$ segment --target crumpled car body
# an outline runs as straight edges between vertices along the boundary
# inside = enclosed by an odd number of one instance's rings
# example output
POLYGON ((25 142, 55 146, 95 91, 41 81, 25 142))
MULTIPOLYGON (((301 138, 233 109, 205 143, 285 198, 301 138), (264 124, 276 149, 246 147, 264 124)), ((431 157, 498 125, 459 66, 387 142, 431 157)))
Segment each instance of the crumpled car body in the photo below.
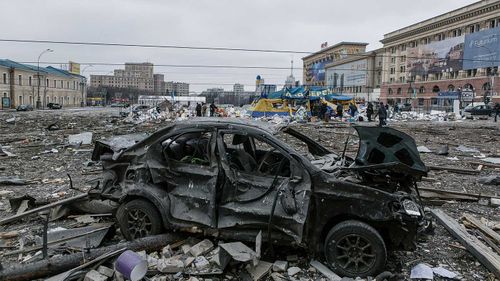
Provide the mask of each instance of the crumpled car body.
POLYGON ((325 240, 335 226, 346 220, 355 220, 368 225, 379 233, 389 249, 414 249, 416 245, 417 229, 423 222, 423 209, 417 202, 416 183, 427 173, 427 169, 420 159, 413 138, 392 128, 356 127, 360 140, 358 155, 353 159, 330 151, 307 136, 288 126, 274 126, 267 123, 205 118, 175 123, 150 135, 121 136, 109 141, 97 141, 92 157, 96 161, 101 161, 106 175, 100 187, 93 191, 101 197, 124 204, 138 198, 148 201, 156 208, 165 229, 194 229, 223 238, 254 241, 258 232, 264 232, 263 239, 276 243, 293 244, 304 247, 315 253, 326 251, 325 240), (285 134, 290 139, 305 146, 307 151, 298 151, 280 138, 279 134, 285 134))

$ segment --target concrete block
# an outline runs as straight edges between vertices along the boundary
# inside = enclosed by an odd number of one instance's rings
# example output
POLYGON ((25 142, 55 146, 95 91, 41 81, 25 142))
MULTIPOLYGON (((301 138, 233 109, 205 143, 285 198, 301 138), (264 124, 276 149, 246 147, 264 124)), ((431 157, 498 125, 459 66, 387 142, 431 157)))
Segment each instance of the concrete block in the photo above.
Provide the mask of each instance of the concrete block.
POLYGON ((107 276, 100 274, 98 271, 94 270, 90 270, 85 276, 84 281, 105 281, 109 278, 107 276))
POLYGON ((288 276, 293 276, 301 271, 301 268, 297 267, 291 267, 287 269, 287 272, 288 276))
POLYGON ((105 266, 101 266, 103 265, 99 266, 97 270, 99 273, 108 277, 112 277, 114 274, 114 270, 105 266))
POLYGON ((202 241, 190 248, 189 253, 195 257, 197 257, 206 253, 213 249, 214 245, 210 240, 206 239, 202 241))
POLYGON ((165 273, 175 273, 183 271, 184 267, 184 263, 180 258, 180 256, 173 256, 175 257, 167 258, 163 258, 159 260, 158 261, 157 268, 160 272, 165 273))
POLYGON ((248 265, 247 265, 246 269, 249 274, 254 281, 260 280, 260 279, 264 277, 269 273, 271 269, 273 264, 268 262, 263 261, 259 261, 259 262, 256 266, 248 265))
POLYGON ((273 271, 278 272, 283 272, 287 270, 288 266, 288 262, 286 261, 282 261, 278 260, 273 263, 273 268, 272 266, 273 271))

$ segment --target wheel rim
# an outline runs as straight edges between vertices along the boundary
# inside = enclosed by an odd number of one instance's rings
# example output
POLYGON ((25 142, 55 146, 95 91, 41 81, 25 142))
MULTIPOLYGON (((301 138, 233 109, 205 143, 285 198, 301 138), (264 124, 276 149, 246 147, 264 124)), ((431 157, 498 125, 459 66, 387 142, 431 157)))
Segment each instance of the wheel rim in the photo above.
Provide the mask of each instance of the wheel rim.
POLYGON ((137 209, 131 209, 133 210, 128 210, 127 214, 128 228, 132 238, 141 238, 150 235, 152 231, 152 224, 151 219, 146 213, 141 210, 137 209))
POLYGON ((374 254, 372 242, 362 236, 354 234, 350 234, 343 237, 334 244, 334 255, 335 263, 344 270, 353 274, 357 274, 369 271, 373 266, 376 260, 376 255, 374 254))

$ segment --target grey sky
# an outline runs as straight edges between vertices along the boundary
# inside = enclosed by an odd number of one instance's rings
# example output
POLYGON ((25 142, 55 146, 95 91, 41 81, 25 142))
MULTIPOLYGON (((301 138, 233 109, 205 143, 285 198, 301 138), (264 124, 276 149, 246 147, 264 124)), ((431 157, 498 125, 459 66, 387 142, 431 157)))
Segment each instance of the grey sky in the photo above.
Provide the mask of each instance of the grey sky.
MULTIPOLYGON (((357 41, 369 43, 368 50, 381 47, 379 40, 383 38, 383 34, 475 2, 471 0, 403 0, 355 1, 325 0, 312 1, 278 0, 186 0, 172 1, 150 0, 83 0, 79 1, 67 0, 11 0, 1 2, 0 26, 4 27, 0 34, 1 39, 30 39, 72 41, 114 42, 127 43, 227 47, 261 49, 280 49, 304 51, 318 51, 321 43, 326 41, 331 45, 341 41, 357 41)), ((148 61, 157 64, 193 64, 261 66, 289 67, 292 54, 248 53, 239 52, 110 47, 54 45, 0 42, 1 57, 19 61, 35 61, 39 53, 46 48, 55 49, 54 53, 45 54, 41 61, 62 62, 70 61, 115 63, 148 61)), ((190 90, 199 92, 207 88, 220 86, 229 89, 237 82, 245 84, 245 90, 253 90, 256 75, 261 74, 268 83, 283 84, 289 71, 283 70, 180 68, 155 67, 155 73, 164 73, 167 81, 181 81, 191 83, 190 90)), ((86 69, 85 74, 104 74, 118 67, 106 66, 95 66, 86 69)), ((302 67, 301 55, 293 55, 294 66, 302 67)), ((294 69, 295 78, 302 80, 301 69, 294 69)))

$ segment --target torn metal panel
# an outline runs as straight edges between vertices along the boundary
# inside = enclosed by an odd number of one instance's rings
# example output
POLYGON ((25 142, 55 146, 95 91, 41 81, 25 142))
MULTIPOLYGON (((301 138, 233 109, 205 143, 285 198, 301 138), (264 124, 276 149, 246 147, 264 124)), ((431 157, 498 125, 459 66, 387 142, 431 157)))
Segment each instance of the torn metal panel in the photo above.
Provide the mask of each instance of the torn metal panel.
POLYGON ((99 246, 107 233, 114 223, 101 223, 99 224, 94 224, 90 226, 63 230, 53 231, 49 230, 47 234, 48 243, 50 248, 68 247, 79 248, 95 248, 99 246))

